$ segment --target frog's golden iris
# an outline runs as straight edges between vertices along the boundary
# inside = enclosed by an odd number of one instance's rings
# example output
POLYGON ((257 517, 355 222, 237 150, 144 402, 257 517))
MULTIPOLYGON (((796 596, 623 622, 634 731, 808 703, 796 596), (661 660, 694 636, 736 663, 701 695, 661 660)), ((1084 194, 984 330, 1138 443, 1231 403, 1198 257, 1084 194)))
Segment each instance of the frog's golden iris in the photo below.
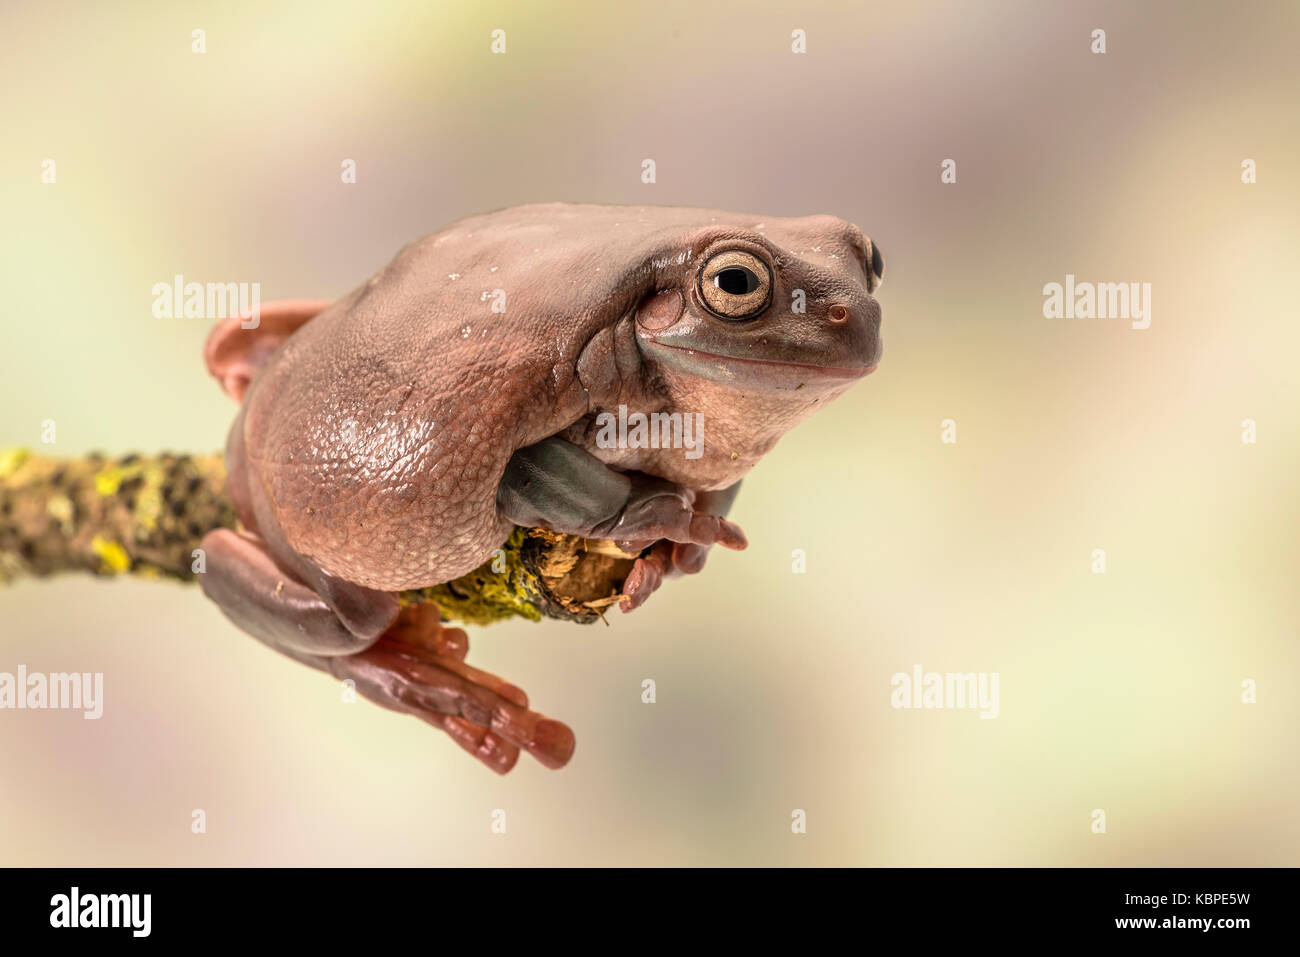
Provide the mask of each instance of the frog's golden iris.
POLYGON ((768 307, 771 291, 771 271, 764 261, 752 253, 742 250, 729 250, 715 255, 701 269, 699 279, 699 295, 706 308, 721 319, 736 320, 752 318, 768 307))

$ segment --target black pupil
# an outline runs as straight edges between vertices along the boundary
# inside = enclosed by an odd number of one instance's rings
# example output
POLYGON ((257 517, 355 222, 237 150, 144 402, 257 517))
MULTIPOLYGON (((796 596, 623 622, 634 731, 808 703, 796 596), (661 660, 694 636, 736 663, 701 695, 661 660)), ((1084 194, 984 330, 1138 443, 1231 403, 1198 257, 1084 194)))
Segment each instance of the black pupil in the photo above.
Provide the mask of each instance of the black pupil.
POLYGON ((724 292, 733 295, 744 295, 752 292, 758 288, 759 282, 757 276, 748 268, 741 266, 730 266, 718 272, 714 280, 716 286, 724 292))

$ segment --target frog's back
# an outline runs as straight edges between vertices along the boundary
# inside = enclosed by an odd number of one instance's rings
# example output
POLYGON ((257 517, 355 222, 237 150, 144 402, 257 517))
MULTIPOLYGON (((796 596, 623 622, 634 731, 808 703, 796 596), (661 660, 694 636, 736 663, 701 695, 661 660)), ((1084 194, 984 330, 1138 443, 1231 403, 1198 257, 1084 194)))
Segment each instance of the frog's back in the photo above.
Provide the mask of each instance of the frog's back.
POLYGON ((479 566, 508 534, 511 526, 496 513, 496 488, 514 451, 558 433, 585 414, 587 398, 575 370, 584 345, 634 303, 656 257, 673 254, 686 227, 750 217, 707 210, 550 204, 520 207, 463 220, 408 246, 376 276, 299 329, 274 356, 248 392, 243 436, 251 467, 291 546, 332 574, 370 587, 391 590, 443 582, 479 566))
POLYGON ((462 223, 406 247, 387 268, 298 330, 275 355, 249 391, 243 425, 246 457, 289 544, 329 573, 369 587, 391 590, 439 583, 476 568, 507 536, 511 526, 496 513, 496 489, 512 452, 558 432, 585 412, 585 400, 573 370, 578 353, 603 320, 599 313, 555 314, 553 282, 538 280, 545 256, 522 251, 506 225, 491 226, 498 234, 473 236, 473 227, 462 223))

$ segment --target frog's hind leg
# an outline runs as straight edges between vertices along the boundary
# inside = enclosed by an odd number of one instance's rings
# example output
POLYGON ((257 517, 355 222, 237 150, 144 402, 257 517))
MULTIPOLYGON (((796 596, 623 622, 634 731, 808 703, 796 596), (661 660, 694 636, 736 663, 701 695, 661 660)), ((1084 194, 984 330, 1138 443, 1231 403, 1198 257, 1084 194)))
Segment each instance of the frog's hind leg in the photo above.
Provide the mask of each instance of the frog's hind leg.
POLYGON ((518 687, 463 663, 468 646, 463 630, 442 628, 437 608, 429 604, 400 609, 395 596, 330 579, 330 600, 278 564, 263 540, 253 535, 219 528, 203 538, 206 570, 199 576, 204 593, 242 630, 293 659, 351 682, 359 694, 390 710, 413 715, 447 732, 456 743, 499 774, 511 770, 523 749, 547 767, 558 768, 566 764, 574 751, 574 737, 569 727, 528 709, 528 699, 518 687), (340 599, 348 603, 348 626, 337 611, 340 599))
POLYGON ((392 612, 378 617, 379 627, 372 627, 372 633, 358 634, 349 629, 322 596, 279 566, 259 538, 219 528, 207 534, 201 543, 206 567, 200 578, 203 591, 236 625, 259 640, 285 653, 330 656, 356 653, 372 645, 397 616, 397 599, 387 595, 392 612))

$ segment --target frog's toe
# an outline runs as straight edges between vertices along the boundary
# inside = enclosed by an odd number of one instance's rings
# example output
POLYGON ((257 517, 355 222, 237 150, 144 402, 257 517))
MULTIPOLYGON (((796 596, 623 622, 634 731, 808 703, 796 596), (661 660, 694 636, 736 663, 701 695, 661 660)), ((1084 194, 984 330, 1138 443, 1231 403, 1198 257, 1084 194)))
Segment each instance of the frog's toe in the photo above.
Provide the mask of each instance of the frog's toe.
POLYGON ((445 731, 463 749, 498 774, 506 774, 516 765, 520 753, 519 748, 505 741, 492 731, 477 726, 463 719, 448 715, 420 715, 423 719, 445 731))
POLYGON ((438 606, 432 602, 423 602, 402 608, 397 619, 380 639, 411 648, 423 650, 433 655, 463 661, 468 654, 468 636, 463 629, 444 626, 438 606))
POLYGON ((659 543, 647 555, 637 559, 623 585, 621 608, 624 614, 641 606, 659 587, 667 570, 664 559, 665 550, 661 547, 666 544, 670 553, 673 543, 659 543))
MULTIPOLYGON (((511 769, 520 750, 527 751, 546 767, 557 768, 568 762, 574 750, 574 735, 568 727, 529 709, 527 695, 514 684, 465 664, 458 658, 387 635, 361 654, 331 659, 327 664, 336 677, 353 681, 357 692, 385 708, 410 714, 448 732, 461 747, 501 774, 511 769)), ((413 630, 403 633, 406 638, 429 639, 428 631, 408 621, 413 630)), ((452 644, 453 653, 459 654, 464 645, 452 644)), ((441 634, 460 631, 446 628, 441 634)))
POLYGON ((686 574, 695 574, 702 570, 706 562, 709 551, 708 547, 699 545, 682 543, 674 543, 672 550, 672 567, 675 572, 686 574))

